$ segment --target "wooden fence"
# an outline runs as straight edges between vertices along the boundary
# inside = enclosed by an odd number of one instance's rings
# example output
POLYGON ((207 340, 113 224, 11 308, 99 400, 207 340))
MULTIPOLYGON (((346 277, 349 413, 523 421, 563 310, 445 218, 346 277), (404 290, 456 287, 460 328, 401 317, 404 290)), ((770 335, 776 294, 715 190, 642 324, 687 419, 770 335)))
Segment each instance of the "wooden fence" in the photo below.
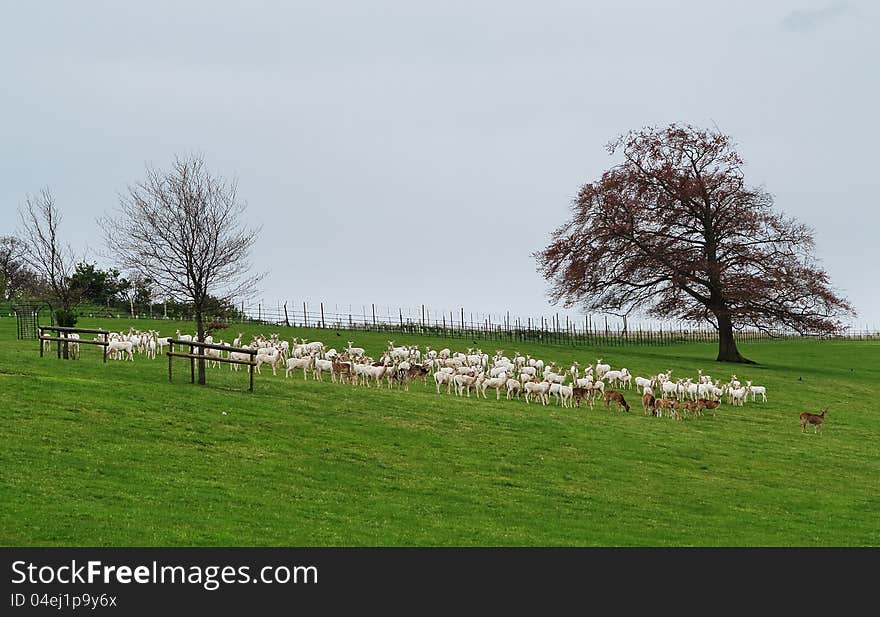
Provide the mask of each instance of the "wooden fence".
POLYGON ((174 339, 169 339, 169 351, 165 353, 168 357, 168 376, 170 383, 172 379, 173 357, 190 358, 191 376, 191 383, 195 383, 195 361, 199 359, 249 366, 249 392, 253 392, 256 349, 231 347, 194 341, 190 341, 174 339), (250 355, 250 361, 204 355, 204 349, 211 349, 250 355), (174 344, 189 348, 189 353, 174 353, 174 344), (202 353, 196 354, 194 348, 198 348, 202 353))
POLYGON ((107 349, 109 332, 102 329, 90 329, 70 327, 52 326, 39 326, 39 333, 40 357, 44 357, 44 342, 57 341, 57 357, 70 359, 69 348, 70 344, 76 344, 99 345, 103 347, 103 362, 106 363, 107 359, 107 349), (97 334, 103 336, 102 340, 71 339, 68 335, 73 333, 82 334, 97 334), (54 331, 59 333, 57 337, 48 336, 43 333, 47 331, 54 331))

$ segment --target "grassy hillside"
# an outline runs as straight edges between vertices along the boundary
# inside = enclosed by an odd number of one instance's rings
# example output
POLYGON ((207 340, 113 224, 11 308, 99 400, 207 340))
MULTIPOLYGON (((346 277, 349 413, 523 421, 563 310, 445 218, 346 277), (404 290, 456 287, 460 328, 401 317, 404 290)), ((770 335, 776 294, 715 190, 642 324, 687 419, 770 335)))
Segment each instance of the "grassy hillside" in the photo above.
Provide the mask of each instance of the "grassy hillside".
MULTIPOLYGON (((168 383, 166 360, 100 363, 99 347, 86 348, 79 362, 39 357, 35 341, 16 341, 14 319, 0 318, 0 545, 162 546, 177 545, 285 546, 366 545, 783 545, 879 545, 880 454, 876 448, 880 416, 872 397, 880 375, 880 345, 873 343, 791 341, 743 346, 744 353, 762 364, 734 369, 738 376, 767 386, 769 401, 738 408, 723 406, 718 416, 679 422, 643 416, 635 394, 629 395, 634 413, 527 405, 521 401, 470 400, 435 393, 433 386, 414 385, 410 392, 368 389, 263 374, 256 378, 255 394, 247 394, 247 373, 211 368, 206 389, 190 385, 188 363, 178 361, 174 383, 168 383), (797 414, 831 405, 823 435, 801 434, 797 414)), ((726 380, 731 368, 714 363, 715 347, 701 344, 665 347, 601 349, 524 345, 515 348, 551 361, 593 363, 597 356, 638 376, 672 368, 677 376, 696 374, 698 368, 726 380)), ((348 339, 376 354, 388 339, 383 335, 247 326, 242 331, 304 336, 342 349, 348 339)), ((464 349, 472 342, 396 336, 396 342, 464 349)), ((130 321, 81 319, 79 326, 116 329, 130 321)), ((182 324, 139 321, 140 328, 155 324, 166 335, 182 324)), ((491 354, 495 343, 477 344, 491 354)))

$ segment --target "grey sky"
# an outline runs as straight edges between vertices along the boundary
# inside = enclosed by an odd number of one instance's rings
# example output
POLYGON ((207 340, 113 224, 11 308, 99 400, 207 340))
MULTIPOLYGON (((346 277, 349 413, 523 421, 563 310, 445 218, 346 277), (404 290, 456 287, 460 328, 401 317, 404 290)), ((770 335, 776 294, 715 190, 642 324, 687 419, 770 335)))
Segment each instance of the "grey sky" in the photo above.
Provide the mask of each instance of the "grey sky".
POLYGON ((880 13, 875 2, 349 2, 83 2, 4 3, 0 25, 0 163, 0 234, 13 231, 24 194, 49 186, 65 216, 62 228, 81 249, 101 242, 94 218, 115 207, 118 192, 143 176, 145 162, 166 168, 176 153, 202 152, 211 171, 237 179, 252 222, 264 226, 253 261, 270 272, 260 295, 269 305, 284 299, 335 304, 413 306, 536 315, 552 313, 531 254, 565 218, 578 187, 615 163, 603 145, 628 128, 679 121, 717 127, 735 137, 747 164, 747 180, 772 192, 779 208, 814 227, 821 261, 860 313, 858 323, 880 327, 880 294, 869 262, 880 221, 873 193, 878 138, 880 13))

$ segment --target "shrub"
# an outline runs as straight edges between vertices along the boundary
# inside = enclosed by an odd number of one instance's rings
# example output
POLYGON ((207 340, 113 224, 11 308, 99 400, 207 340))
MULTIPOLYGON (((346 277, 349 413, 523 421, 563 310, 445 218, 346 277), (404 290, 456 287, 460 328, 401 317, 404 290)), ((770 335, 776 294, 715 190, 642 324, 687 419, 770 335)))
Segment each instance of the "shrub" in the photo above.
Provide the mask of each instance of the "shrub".
POLYGON ((65 327, 73 327, 76 325, 78 318, 76 313, 72 310, 62 310, 64 309, 55 311, 55 317, 58 326, 65 327))

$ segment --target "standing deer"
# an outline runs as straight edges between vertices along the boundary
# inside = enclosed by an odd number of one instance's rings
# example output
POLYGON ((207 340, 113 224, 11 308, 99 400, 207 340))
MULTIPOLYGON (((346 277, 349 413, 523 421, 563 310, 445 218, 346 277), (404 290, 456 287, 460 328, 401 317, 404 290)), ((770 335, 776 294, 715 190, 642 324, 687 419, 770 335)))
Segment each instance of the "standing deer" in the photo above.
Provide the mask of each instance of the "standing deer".
POLYGON ((702 415, 702 410, 707 409, 712 410, 714 418, 716 414, 716 410, 719 406, 719 401, 714 400, 710 399, 706 399, 700 398, 696 403, 696 409, 699 414, 702 415))
POLYGON ((592 409, 593 405, 593 392, 592 388, 574 387, 572 391, 572 399, 575 405, 579 408, 582 401, 586 400, 592 409))
POLYGON ((814 433, 821 431, 821 430, 828 407, 822 409, 821 414, 815 414, 807 412, 800 413, 800 424, 802 428, 802 432, 806 432, 806 426, 810 424, 814 425, 814 433))
POLYGON ((653 413, 655 405, 655 397, 650 393, 645 393, 642 397, 642 402, 645 416, 649 414, 649 410, 653 413))

